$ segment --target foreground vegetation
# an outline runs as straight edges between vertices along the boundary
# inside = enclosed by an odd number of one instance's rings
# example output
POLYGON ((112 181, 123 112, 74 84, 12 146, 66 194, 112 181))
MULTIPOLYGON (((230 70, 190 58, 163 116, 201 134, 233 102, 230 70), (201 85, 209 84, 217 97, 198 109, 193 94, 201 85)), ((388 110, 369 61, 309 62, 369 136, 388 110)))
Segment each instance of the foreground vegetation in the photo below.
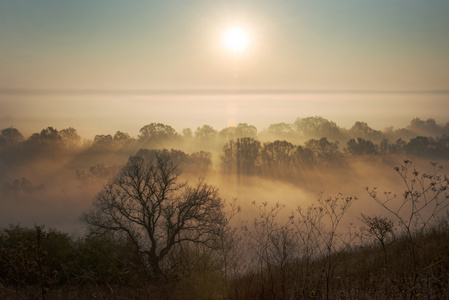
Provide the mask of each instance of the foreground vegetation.
POLYGON ((2 250, 0 295, 2 299, 324 299, 383 299, 388 298, 411 299, 444 299, 449 293, 449 265, 448 261, 449 239, 449 223, 447 218, 436 223, 426 233, 414 236, 413 243, 418 250, 413 258, 410 250, 410 240, 402 234, 389 241, 385 251, 380 244, 366 242, 360 245, 343 249, 326 258, 304 258, 300 260, 265 264, 264 268, 253 270, 247 269, 241 274, 234 274, 226 278, 223 273, 223 269, 210 249, 187 249, 177 254, 177 265, 164 280, 152 282, 142 268, 139 256, 129 244, 111 237, 86 237, 74 240, 63 233, 38 227, 32 229, 15 226, 2 230, 2 250), (326 279, 325 266, 332 261, 332 275, 326 279), (413 259, 419 272, 415 274, 413 259), (330 281, 327 291, 326 280, 330 281))

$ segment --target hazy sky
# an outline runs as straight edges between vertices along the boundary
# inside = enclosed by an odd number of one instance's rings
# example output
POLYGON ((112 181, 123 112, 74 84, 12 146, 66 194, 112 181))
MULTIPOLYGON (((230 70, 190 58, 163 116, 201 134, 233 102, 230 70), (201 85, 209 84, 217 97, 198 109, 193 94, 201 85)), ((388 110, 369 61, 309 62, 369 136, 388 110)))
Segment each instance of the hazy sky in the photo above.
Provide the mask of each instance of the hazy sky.
POLYGON ((369 90, 408 90, 449 89, 449 0, 357 0, 329 1, 217 0, 166 0, 162 1, 108 0, 0 0, 0 89, 90 89, 259 88, 336 89, 369 90), (244 54, 238 57, 223 48, 220 41, 223 30, 231 24, 241 24, 250 31, 250 46, 244 54))

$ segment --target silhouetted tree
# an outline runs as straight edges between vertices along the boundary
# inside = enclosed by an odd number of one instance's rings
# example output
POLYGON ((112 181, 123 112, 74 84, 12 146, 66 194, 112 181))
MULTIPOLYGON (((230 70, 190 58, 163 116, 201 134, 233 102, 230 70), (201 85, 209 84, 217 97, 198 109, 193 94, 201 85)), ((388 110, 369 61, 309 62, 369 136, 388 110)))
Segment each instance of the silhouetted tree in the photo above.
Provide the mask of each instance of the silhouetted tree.
POLYGON ((204 174, 207 173, 212 165, 212 155, 210 152, 200 151, 201 152, 196 152, 191 154, 189 158, 190 169, 193 169, 200 174, 204 174))
POLYGON ((193 138, 193 134, 192 129, 188 128, 184 128, 182 131, 182 136, 183 134, 184 139, 189 140, 191 140, 193 138))
POLYGON ((176 247, 185 243, 199 243, 213 247, 214 237, 220 230, 224 217, 222 209, 223 201, 219 196, 216 188, 205 183, 202 179, 193 187, 178 181, 181 172, 177 165, 167 153, 155 151, 152 158, 137 156, 130 157, 129 161, 120 174, 107 185, 102 192, 98 194, 94 202, 94 207, 90 212, 83 214, 83 219, 93 232, 114 232, 125 235, 135 246, 145 258, 152 274, 155 279, 161 278, 164 273, 164 264, 170 252, 176 247))
POLYGON ((353 155, 369 155, 378 154, 378 146, 376 145, 372 142, 368 140, 366 140, 362 138, 357 138, 357 140, 353 139, 352 139, 347 142, 347 146, 346 150, 348 154, 353 155))
POLYGON ((419 156, 425 156, 429 157, 435 155, 436 145, 436 144, 433 138, 429 137, 419 136, 412 139, 407 144, 405 149, 408 154, 419 156))
POLYGON ((443 134, 449 136, 449 123, 448 121, 442 129, 443 134))
POLYGON ((296 148, 295 157, 295 164, 298 169, 301 166, 311 166, 314 162, 314 154, 311 148, 301 146, 297 146, 296 148))
POLYGON ((289 176, 291 170, 294 166, 295 161, 295 156, 297 148, 292 144, 286 141, 278 141, 280 140, 270 143, 271 142, 264 143, 263 147, 260 152, 260 162, 262 170, 265 174, 277 178, 287 176, 289 176))
POLYGON ((52 127, 48 127, 44 129, 39 133, 35 133, 30 136, 26 142, 38 144, 43 144, 47 142, 57 142, 62 141, 62 137, 59 133, 57 129, 55 129, 52 127))
POLYGON ((112 135, 108 134, 109 135, 96 135, 94 138, 94 145, 99 145, 108 146, 112 144, 113 140, 113 139, 112 135))
POLYGON ((223 168, 226 173, 232 173, 246 175, 253 175, 257 173, 258 169, 259 152, 261 148, 260 142, 252 138, 239 138, 236 141, 232 140, 226 144, 223 148, 223 153, 221 157, 223 168))
POLYGON ((59 132, 60 136, 61 136, 67 150, 74 150, 78 145, 81 140, 81 138, 78 134, 75 128, 69 127, 70 128, 63 129, 59 132))
POLYGON ((184 166, 188 163, 189 155, 184 152, 180 150, 172 149, 168 150, 168 149, 159 150, 149 149, 141 149, 137 152, 136 156, 141 157, 149 161, 151 161, 155 159, 158 155, 162 155, 166 157, 174 164, 178 166, 184 170, 184 166))
POLYGON ((332 139, 342 139, 343 135, 340 129, 335 122, 330 121, 322 117, 316 116, 315 117, 299 118, 295 121, 294 126, 298 135, 308 138, 322 138, 324 137, 332 139))
POLYGON ((236 127, 232 126, 230 126, 221 130, 218 134, 218 135, 222 140, 227 141, 234 140, 236 136, 236 127))
POLYGON ((448 158, 449 156, 449 136, 443 136, 441 137, 437 137, 435 143, 436 141, 436 147, 435 151, 437 156, 441 158, 448 158))
POLYGON ((163 143, 170 141, 176 140, 179 136, 175 129, 168 125, 160 123, 152 123, 145 126, 140 129, 139 141, 145 143, 155 143, 157 144, 162 142, 163 143))
POLYGON ((267 129, 261 133, 262 136, 266 136, 267 139, 271 139, 288 140, 293 139, 295 136, 295 132, 293 126, 289 124, 285 123, 275 123, 277 124, 273 124, 269 125, 268 129, 267 129))
POLYGON ((427 135, 434 136, 442 134, 443 129, 442 126, 439 126, 434 119, 430 118, 424 121, 419 118, 414 118, 411 122, 409 126, 406 128, 414 132, 419 135, 427 135))
POLYGON ((343 154, 339 151, 338 142, 331 142, 326 139, 328 138, 322 138, 318 140, 314 139, 309 140, 305 144, 305 149, 310 150, 313 155, 313 159, 314 163, 324 165, 340 164, 343 160, 343 154))
POLYGON ((173 149, 169 150, 165 149, 161 150, 147 149, 141 149, 137 152, 137 156, 140 156, 148 160, 153 160, 157 155, 162 154, 170 158, 170 160, 186 173, 201 176, 205 175, 209 170, 212 164, 212 153, 203 151, 193 153, 190 155, 180 150, 173 149))
POLYGON ((220 131, 218 134, 220 138, 226 141, 232 140, 245 137, 256 138, 258 132, 256 127, 252 125, 248 125, 247 123, 239 123, 236 127, 232 126, 227 127, 220 131))
POLYGON ((384 139, 381 143, 381 153, 384 154, 390 154, 403 155, 405 154, 405 150, 407 143, 407 142, 401 139, 396 140, 396 142, 392 144, 389 144, 387 139, 384 139))
POLYGON ((2 130, 0 136, 0 147, 4 146, 8 146, 20 143, 24 141, 24 138, 20 131, 15 128, 11 127, 3 129, 2 130))
POLYGON ((133 138, 127 133, 119 131, 118 131, 114 134, 113 139, 113 141, 118 144, 120 145, 124 145, 133 141, 133 138))
POLYGON ((241 138, 245 137, 256 138, 258 132, 256 127, 252 125, 248 125, 247 123, 239 123, 235 129, 235 134, 237 138, 241 138))
POLYGON ((203 125, 202 127, 198 127, 195 132, 194 134, 194 138, 199 141, 202 142, 209 142, 214 141, 214 140, 216 137, 218 132, 212 127, 208 125, 203 125))
POLYGON ((381 139, 382 137, 382 133, 381 131, 370 128, 366 122, 361 122, 357 121, 351 128, 349 131, 349 133, 352 137, 357 138, 361 138, 367 140, 372 140, 377 141, 381 139))
POLYGON ((27 139, 23 145, 24 149, 24 154, 26 158, 36 158, 37 156, 44 157, 50 157, 54 159, 60 157, 60 154, 64 153, 64 143, 63 139, 58 130, 52 127, 48 127, 44 129, 39 133, 34 133, 27 139))

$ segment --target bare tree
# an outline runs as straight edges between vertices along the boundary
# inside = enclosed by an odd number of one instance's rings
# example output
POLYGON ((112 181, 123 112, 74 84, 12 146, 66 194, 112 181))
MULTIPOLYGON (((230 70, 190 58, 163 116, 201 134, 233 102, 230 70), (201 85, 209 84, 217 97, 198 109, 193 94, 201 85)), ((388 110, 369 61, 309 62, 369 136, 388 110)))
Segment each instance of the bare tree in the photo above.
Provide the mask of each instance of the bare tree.
POLYGON ((114 179, 96 196, 93 209, 89 212, 83 214, 82 218, 89 226, 93 232, 100 232, 110 231, 125 235, 136 247, 143 256, 150 270, 152 277, 156 280, 164 276, 163 264, 167 259, 170 252, 183 243, 199 243, 210 247, 214 246, 216 236, 220 231, 224 223, 223 201, 219 196, 216 188, 205 183, 201 178, 195 186, 190 186, 180 180, 181 172, 177 165, 165 151, 154 151, 152 156, 132 156, 119 175, 114 179))

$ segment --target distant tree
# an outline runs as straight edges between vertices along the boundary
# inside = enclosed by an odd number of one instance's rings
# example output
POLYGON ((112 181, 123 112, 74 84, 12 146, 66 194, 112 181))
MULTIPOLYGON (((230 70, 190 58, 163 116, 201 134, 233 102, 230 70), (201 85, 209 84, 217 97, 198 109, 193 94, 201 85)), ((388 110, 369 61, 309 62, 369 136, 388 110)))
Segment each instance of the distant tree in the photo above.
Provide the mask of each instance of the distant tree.
POLYGON ((189 158, 190 169, 193 169, 201 174, 205 174, 209 170, 212 165, 212 155, 210 152, 200 151, 201 152, 196 152, 191 154, 189 158))
POLYGON ((0 147, 5 146, 7 146, 20 143, 24 141, 24 138, 20 131, 15 128, 11 127, 3 129, 2 130, 0 136, 0 147))
POLYGON ((260 152, 260 164, 262 169, 264 173, 270 176, 277 178, 287 175, 290 173, 289 171, 294 165, 295 156, 297 148, 292 144, 286 141, 281 141, 277 141, 264 143, 263 147, 260 152))
POLYGON ((299 118, 295 121, 294 126, 298 135, 308 138, 322 138, 324 137, 332 139, 340 139, 343 137, 343 133, 336 123, 328 120, 322 117, 314 116, 316 117, 299 118))
POLYGON ((184 152, 180 150, 172 149, 168 150, 168 149, 159 150, 151 149, 140 149, 136 154, 136 156, 141 157, 146 160, 151 161, 155 159, 158 155, 162 155, 168 159, 174 164, 183 169, 183 168, 187 163, 188 165, 189 155, 184 152))
POLYGON ((295 164, 297 168, 301 166, 309 166, 313 165, 314 161, 314 154, 311 148, 301 146, 297 146, 296 148, 295 157, 295 164))
POLYGON ((396 141, 396 142, 390 144, 388 139, 383 139, 380 144, 379 147, 379 153, 382 154, 392 154, 399 155, 401 156, 405 154, 405 148, 407 144, 407 142, 403 140, 401 138, 397 140, 396 141))
POLYGON ((393 131, 392 127, 390 131, 384 131, 384 134, 385 138, 392 140, 402 139, 404 140, 408 140, 414 137, 416 137, 417 134, 411 130, 403 128, 398 129, 394 130, 393 131))
POLYGON ((258 132, 256 127, 252 125, 248 125, 247 123, 239 123, 236 127, 232 126, 227 127, 220 131, 218 134, 220 138, 226 141, 232 140, 238 138, 248 137, 252 138, 256 138, 258 132))
POLYGON ((202 142, 209 142, 213 141, 216 137, 218 132, 212 127, 208 125, 203 125, 202 127, 198 127, 195 132, 194 134, 194 138, 199 141, 202 142))
POLYGON ((437 145, 432 137, 417 136, 409 141, 406 146, 405 148, 407 153, 411 155, 422 156, 430 157, 436 154, 437 145))
POLYGON ((107 135, 96 135, 94 138, 94 144, 97 145, 111 145, 113 140, 113 137, 109 134, 107 135))
POLYGON ((26 158, 34 158, 39 155, 44 156, 55 158, 59 157, 60 155, 64 153, 64 141, 58 130, 52 127, 48 127, 44 129, 39 133, 34 133, 25 141, 24 145, 24 153, 26 156, 26 158))
POLYGON ((414 132, 419 135, 427 135, 434 136, 442 134, 443 128, 437 124, 435 120, 431 118, 428 119, 424 121, 419 118, 414 118, 411 122, 409 126, 406 128, 414 132))
POLYGON ((435 153, 438 157, 443 158, 448 158, 449 156, 449 136, 443 136, 441 137, 437 137, 435 143, 436 141, 436 146, 435 153))
POLYGON ((158 143, 172 141, 177 139, 180 135, 171 126, 160 123, 152 123, 145 126, 140 129, 139 142, 149 143, 147 142, 158 143))
POLYGON ((367 140, 372 140, 377 141, 381 139, 382 137, 382 133, 381 131, 370 128, 366 122, 361 122, 357 121, 351 128, 349 131, 349 133, 352 137, 357 138, 361 138, 367 140))
POLYGON ((164 267, 170 254, 176 247, 191 243, 204 245, 212 247, 214 243, 214 238, 219 232, 224 220, 223 207, 223 200, 219 197, 217 189, 201 180, 193 187, 179 181, 181 172, 178 166, 167 153, 155 151, 152 158, 137 156, 130 157, 129 161, 120 174, 107 185, 104 189, 95 199, 93 209, 83 215, 83 219, 89 226, 92 232, 113 232, 126 236, 145 258, 154 279, 158 279, 164 276, 164 267))
POLYGON ((362 138, 357 138, 357 140, 353 139, 352 139, 347 142, 347 146, 346 150, 348 154, 353 155, 370 155, 377 154, 378 152, 378 146, 376 145, 372 142, 368 140, 366 140, 362 138))
POLYGON ((189 140, 191 140, 193 137, 193 133, 192 129, 188 128, 184 128, 182 131, 182 136, 183 134, 184 139, 189 140))
POLYGON ((62 137, 58 131, 58 130, 52 127, 48 127, 44 129, 39 133, 35 133, 30 136, 27 141, 27 142, 37 144, 43 144, 47 142, 52 142, 50 143, 58 142, 62 141, 62 137))
POLYGON ((309 140, 305 144, 305 149, 310 151, 312 154, 314 163, 325 165, 329 165, 338 164, 343 161, 343 154, 339 151, 338 142, 331 142, 326 139, 328 138, 322 138, 318 140, 314 139, 309 140))
POLYGON ((230 126, 221 130, 218 134, 218 135, 222 140, 227 141, 234 140, 236 137, 236 127, 232 126, 230 126))
POLYGON ((407 154, 424 157, 437 158, 445 159, 449 157, 449 138, 445 136, 441 137, 436 137, 435 139, 431 137, 417 136, 409 141, 404 148, 407 154))
POLYGON ((119 131, 118 131, 114 134, 113 139, 113 141, 118 144, 123 145, 133 141, 133 138, 127 133, 119 131))
POLYGON ((59 132, 60 136, 61 136, 66 148, 70 150, 71 150, 75 149, 78 145, 81 139, 75 128, 70 127, 69 128, 63 129, 59 132))
POLYGON ((255 175, 258 171, 259 154, 261 147, 260 142, 252 138, 247 137, 238 139, 236 141, 232 140, 226 144, 223 148, 223 153, 221 157, 222 163, 223 168, 226 173, 233 173, 241 175, 255 175))
POLYGON ((294 138, 295 134, 295 132, 293 126, 289 124, 285 123, 278 123, 276 124, 271 124, 265 132, 263 132, 263 135, 266 135, 268 139, 284 140, 288 140, 294 138))
POLYGON ((388 139, 384 138, 381 142, 379 146, 379 153, 383 155, 388 154, 389 154, 389 143, 388 139))
POLYGON ((235 134, 237 138, 241 138, 245 137, 256 138, 258 132, 256 127, 252 125, 248 125, 247 123, 239 123, 235 129, 235 134))
POLYGON ((180 150, 173 149, 169 150, 165 149, 161 150, 147 149, 140 149, 136 155, 148 160, 153 160, 158 155, 163 155, 168 157, 175 164, 186 173, 193 175, 203 176, 208 172, 210 167, 212 164, 212 154, 209 152, 201 151, 190 154, 190 155, 180 150))
POLYGON ((449 136, 449 122, 447 122, 443 128, 442 126, 442 131, 443 135, 445 135, 449 136))

